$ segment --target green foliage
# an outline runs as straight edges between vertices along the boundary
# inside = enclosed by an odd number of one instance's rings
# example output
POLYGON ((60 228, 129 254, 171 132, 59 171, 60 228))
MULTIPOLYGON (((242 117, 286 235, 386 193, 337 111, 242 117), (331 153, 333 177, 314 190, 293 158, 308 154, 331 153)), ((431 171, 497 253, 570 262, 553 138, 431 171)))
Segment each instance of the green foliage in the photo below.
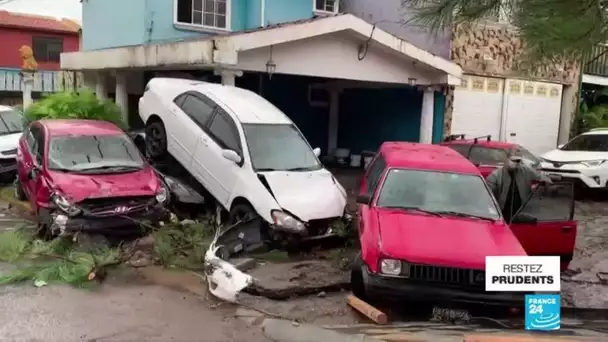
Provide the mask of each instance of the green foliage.
POLYGON ((582 102, 579 114, 579 132, 582 133, 594 128, 608 127, 608 105, 603 104, 588 108, 585 102, 582 102))
POLYGON ((454 24, 461 25, 467 25, 482 21, 497 14, 501 14, 510 18, 510 22, 518 28, 520 35, 526 44, 526 54, 525 59, 529 62, 543 63, 549 61, 577 58, 590 51, 593 46, 608 41, 606 2, 593 0, 462 0, 401 0, 402 5, 408 9, 414 15, 410 22, 428 28, 434 32, 442 32, 446 29, 450 29, 454 24))
POLYGON ((25 110, 25 117, 29 122, 41 119, 84 119, 103 120, 111 122, 126 130, 127 126, 123 120, 120 108, 113 102, 109 100, 100 101, 92 91, 86 89, 78 92, 67 92, 55 93, 35 102, 25 110))
POLYGON ((206 223, 197 223, 195 224, 175 224, 167 225, 153 233, 155 244, 155 251, 162 264, 166 266, 193 269, 200 269, 204 263, 204 255, 213 239, 214 230, 206 223))

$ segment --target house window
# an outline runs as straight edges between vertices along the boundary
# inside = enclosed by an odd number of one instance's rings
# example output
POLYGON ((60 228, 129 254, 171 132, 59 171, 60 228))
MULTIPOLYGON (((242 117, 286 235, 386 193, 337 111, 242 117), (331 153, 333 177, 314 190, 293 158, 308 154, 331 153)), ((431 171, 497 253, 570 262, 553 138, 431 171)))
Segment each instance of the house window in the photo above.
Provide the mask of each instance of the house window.
POLYGON ((34 36, 32 39, 32 47, 35 59, 39 62, 53 62, 60 63, 60 55, 63 51, 63 38, 55 37, 46 37, 34 36))
POLYGON ((196 25, 199 26, 225 30, 228 29, 228 21, 230 0, 173 0, 177 2, 176 11, 176 24, 196 25))
POLYGON ((333 13, 337 13, 338 11, 338 5, 339 1, 337 0, 313 0, 315 5, 315 8, 314 8, 316 12, 333 13))

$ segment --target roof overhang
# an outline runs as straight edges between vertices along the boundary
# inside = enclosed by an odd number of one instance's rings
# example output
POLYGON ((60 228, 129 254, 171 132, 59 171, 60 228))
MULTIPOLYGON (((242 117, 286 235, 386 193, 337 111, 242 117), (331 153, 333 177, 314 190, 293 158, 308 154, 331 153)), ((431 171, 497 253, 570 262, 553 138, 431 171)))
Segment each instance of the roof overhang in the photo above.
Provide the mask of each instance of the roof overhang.
POLYGON ((199 39, 175 41, 166 43, 132 46, 90 51, 61 53, 61 68, 69 70, 93 70, 139 68, 166 68, 172 66, 176 68, 228 66, 236 66, 238 62, 238 53, 270 46, 297 41, 340 32, 346 32, 360 38, 362 42, 369 40, 370 44, 407 61, 413 61, 425 67, 445 74, 444 83, 455 85, 460 83, 459 79, 462 75, 461 67, 446 59, 435 55, 374 26, 359 18, 349 14, 340 15, 291 23, 286 23, 256 30, 239 32, 199 39))

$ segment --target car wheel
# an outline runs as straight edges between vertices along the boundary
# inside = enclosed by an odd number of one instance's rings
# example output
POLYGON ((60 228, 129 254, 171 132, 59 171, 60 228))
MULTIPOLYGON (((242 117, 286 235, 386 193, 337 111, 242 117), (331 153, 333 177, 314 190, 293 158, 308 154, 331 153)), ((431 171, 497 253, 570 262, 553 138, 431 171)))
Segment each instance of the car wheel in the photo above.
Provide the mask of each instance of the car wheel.
POLYGON ((26 195, 21 184, 17 176, 16 180, 15 178, 14 187, 14 194, 16 199, 20 201, 24 201, 27 200, 26 195))
POLYGON ((352 294, 362 300, 366 300, 366 294, 364 281, 362 272, 363 262, 361 258, 361 253, 358 253, 353 262, 351 269, 351 273, 350 280, 351 290, 352 294))
POLYGON ((260 236, 263 242, 269 247, 274 247, 274 242, 270 235, 268 230, 268 226, 251 205, 247 203, 241 203, 232 207, 228 216, 228 223, 230 226, 236 224, 240 221, 246 222, 253 227, 251 228, 260 232, 260 236))
POLYGON ((152 121, 154 122, 149 122, 146 126, 145 145, 148 156, 155 159, 159 159, 167 155, 167 136, 166 131, 164 125, 161 121, 152 121))

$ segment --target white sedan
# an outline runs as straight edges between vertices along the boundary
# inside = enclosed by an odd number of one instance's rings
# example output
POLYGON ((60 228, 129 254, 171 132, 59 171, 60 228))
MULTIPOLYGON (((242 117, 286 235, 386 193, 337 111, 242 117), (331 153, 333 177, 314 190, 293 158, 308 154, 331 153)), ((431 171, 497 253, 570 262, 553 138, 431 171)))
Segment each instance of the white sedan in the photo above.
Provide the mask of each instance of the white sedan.
POLYGON ((346 202, 346 192, 334 177, 319 161, 320 150, 312 148, 295 125, 287 116, 268 101, 251 91, 235 87, 190 80, 166 78, 154 78, 147 85, 144 93, 139 102, 139 113, 146 125, 146 149, 149 156, 156 159, 164 158, 168 153, 182 165, 215 199, 229 213, 230 223, 247 218, 253 218, 260 222, 260 228, 270 227, 272 232, 280 231, 301 236, 324 234, 328 233, 330 221, 344 217, 346 202))

